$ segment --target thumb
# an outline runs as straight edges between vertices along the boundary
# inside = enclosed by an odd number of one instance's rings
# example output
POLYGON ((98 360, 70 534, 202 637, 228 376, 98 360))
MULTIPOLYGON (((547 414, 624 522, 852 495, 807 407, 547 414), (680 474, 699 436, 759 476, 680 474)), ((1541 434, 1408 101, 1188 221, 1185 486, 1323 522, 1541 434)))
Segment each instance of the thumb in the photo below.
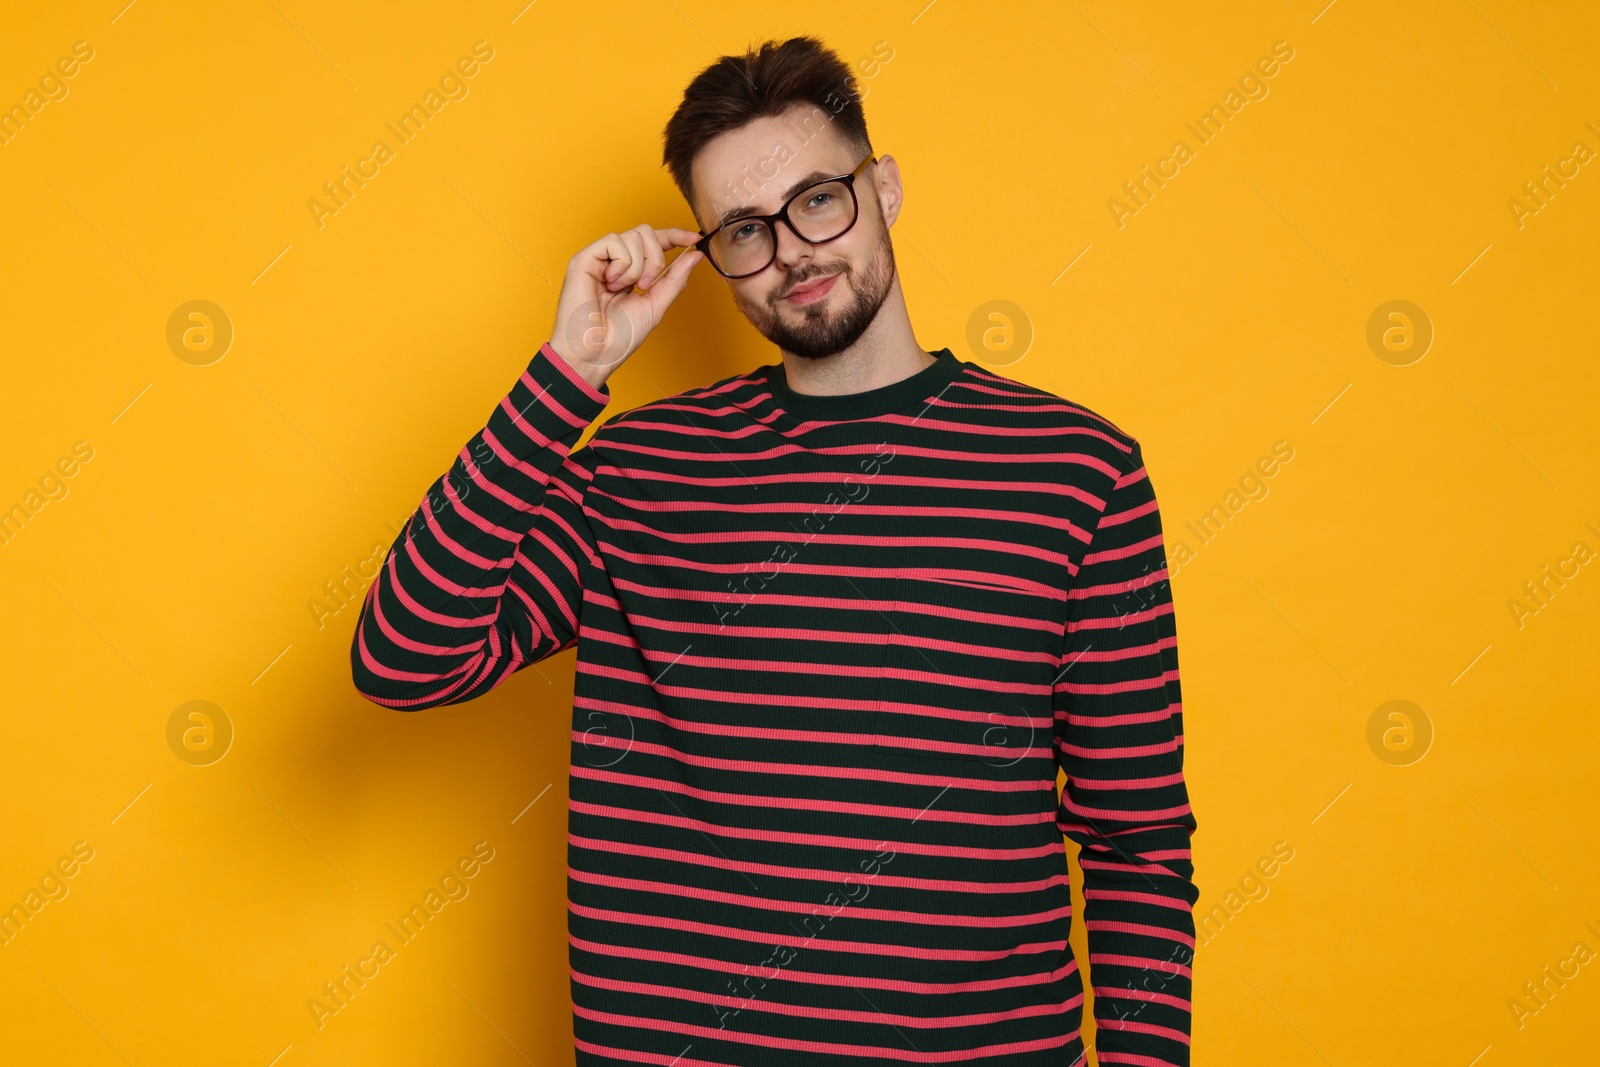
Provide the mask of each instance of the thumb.
POLYGON ((705 256, 697 249, 691 248, 681 253, 648 290, 648 297, 659 322, 660 317, 685 288, 692 270, 705 256))

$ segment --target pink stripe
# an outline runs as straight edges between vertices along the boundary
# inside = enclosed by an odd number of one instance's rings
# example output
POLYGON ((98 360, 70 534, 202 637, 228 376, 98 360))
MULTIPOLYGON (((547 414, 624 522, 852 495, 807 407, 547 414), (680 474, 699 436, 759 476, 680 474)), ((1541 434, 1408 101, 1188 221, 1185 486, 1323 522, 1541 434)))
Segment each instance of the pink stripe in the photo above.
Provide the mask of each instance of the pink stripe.
POLYGON ((1179 1030, 1153 1023, 1143 1022, 1136 1019, 1108 1019, 1100 1024, 1105 1030, 1135 1033, 1142 1033, 1165 1038, 1186 1045, 1190 1043, 1188 1035, 1179 1030))
POLYGON ((682 863, 690 865, 838 884, 841 878, 858 877, 859 883, 940 892, 967 892, 987 895, 1044 891, 1052 886, 1069 884, 1069 876, 1065 872, 1044 878, 1020 882, 989 882, 918 878, 827 869, 807 868, 734 860, 719 856, 585 837, 569 833, 567 841, 579 847, 612 854, 631 855, 682 863))
POLYGON ((1087 759, 1101 759, 1132 758, 1167 754, 1176 750, 1177 746, 1174 740, 1149 745, 1110 747, 1087 747, 1063 742, 1059 747, 1062 752, 1073 757, 1087 759))
POLYGON ((476 588, 463 586, 442 575, 423 559, 420 551, 413 540, 407 540, 406 545, 406 554, 420 573, 435 587, 456 596, 485 597, 498 597, 499 588, 476 588))
POLYGON ((1064 940, 1029 943, 993 950, 932 949, 920 947, 800 936, 709 924, 663 916, 638 914, 595 908, 569 901, 569 911, 579 916, 630 926, 664 929, 773 946, 793 947, 862 955, 929 960, 973 962, 989 962, 1017 956, 1065 952, 1069 943, 1064 940))
POLYGON ((591 383, 580 375, 552 347, 547 340, 537 350, 577 388, 592 400, 601 404, 607 404, 610 396, 601 392, 591 383))
POLYGON ((813 798, 752 795, 703 789, 673 780, 574 765, 570 768, 572 776, 695 797, 699 800, 749 809, 765 808, 860 815, 889 819, 906 819, 993 826, 1031 825, 1052 822, 1056 817, 1054 812, 1042 812, 1002 815, 984 812, 953 811, 836 801, 813 798))
MULTIPOLYGON (((1070 497, 1085 502, 1099 510, 1107 506, 1104 499, 1070 483, 1058 481, 1036 481, 963 479, 926 476, 904 476, 879 473, 871 478, 874 485, 910 485, 926 488, 973 489, 988 493, 1011 491, 1070 497)), ((759 474, 727 476, 687 475, 655 470, 627 470, 629 480, 643 485, 658 482, 713 488, 820 483, 836 486, 840 484, 840 474, 824 472, 793 472, 767 475, 759 474)))
MULTIPOLYGON (((446 497, 451 501, 453 511, 459 516, 479 529, 514 544, 521 535, 516 531, 499 525, 490 521, 464 502, 454 484, 449 478, 440 479, 446 497)), ((434 519, 432 507, 426 507, 426 518, 434 519)), ((470 460, 467 456, 467 448, 463 447, 461 454, 470 464, 470 460)))
MULTIPOLYGON (((534 396, 533 400, 541 409, 553 413, 572 428, 581 429, 587 426, 590 420, 580 417, 559 401, 549 389, 532 377, 531 369, 524 370, 519 380, 534 396)), ((558 356, 555 362, 561 362, 558 356)), ((519 418, 520 414, 513 411, 519 418)), ((534 404, 529 404, 530 410, 534 404)))
MULTIPOLYGON (((1091 852, 1086 850, 1080 854, 1080 865, 1087 871, 1091 870, 1111 873, 1118 876, 1131 872, 1139 873, 1147 877, 1154 874, 1176 878, 1182 877, 1177 872, 1160 863, 1150 862, 1129 863, 1111 859, 1111 853, 1103 850, 1096 851, 1093 855, 1101 855, 1101 859, 1091 858, 1091 852)), ((1185 829, 1177 826, 1163 826, 1157 824, 1139 828, 1145 831, 1165 829, 1185 829)), ((1124 853, 1118 852, 1116 856, 1121 857, 1124 853)))
POLYGON ((1178 942, 1194 948, 1194 938, 1177 931, 1147 924, 1123 922, 1107 920, 1086 921, 1086 930, 1105 930, 1126 933, 1178 942))
MULTIPOLYGON (((530 463, 516 456, 510 449, 505 446, 491 430, 486 427, 482 432, 482 437, 500 461, 537 483, 543 483, 546 479, 544 472, 530 463)), ((471 459, 467 449, 464 445, 460 456, 470 464, 471 459)))
MULTIPOLYGON (((877 422, 945 431, 965 437, 980 437, 1017 438, 1079 436, 1109 443, 1114 442, 1110 435, 1090 427, 1066 425, 1041 426, 1010 425, 975 422, 963 422, 920 416, 890 414, 876 418, 877 422)), ((992 405, 979 409, 986 414, 997 409, 992 405)), ((942 404, 938 407, 958 409, 955 405, 942 404)), ((1038 409, 1026 408, 1020 410, 1030 413, 1038 409)))
MULTIPOLYGON (((949 686, 959 684, 962 689, 1040 697, 1052 690, 1048 683, 1017 683, 998 681, 973 675, 821 662, 734 658, 723 656, 704 656, 666 650, 645 649, 641 653, 646 660, 665 664, 678 663, 724 670, 739 670, 851 678, 891 678, 949 686)), ((974 712, 940 708, 939 717, 944 719, 1048 727, 1049 723, 1026 715, 1004 716, 990 712, 974 712)), ((591 640, 637 648, 638 640, 632 636, 594 629, 585 633, 591 640)), ((889 636, 888 644, 914 647, 930 647, 894 634, 889 636)), ((795 635, 814 640, 833 635, 831 631, 797 630, 795 635)), ((986 656, 989 650, 948 643, 975 656, 986 656)), ((636 673, 632 676, 643 683, 650 680, 647 674, 636 673)), ((877 706, 876 701, 860 702, 868 710, 877 706)), ((790 698, 774 697, 772 703, 785 704, 790 698)), ((1048 653, 1043 653, 1046 663, 1055 658, 1048 653)), ((920 708, 924 705, 902 705, 920 708)))
MULTIPOLYGON (((651 553, 635 553, 606 542, 600 546, 606 553, 624 561, 654 567, 662 567, 716 574, 743 574, 748 573, 749 563, 713 563, 651 553)), ((833 576, 880 578, 885 575, 882 567, 789 563, 784 568, 791 573, 818 574, 833 576)), ((929 567, 918 575, 925 578, 945 578, 956 581, 964 580, 981 585, 994 583, 995 575, 991 572, 929 567)), ((1016 585, 1014 591, 1038 595, 1054 600, 1065 600, 1065 593, 1056 587, 1027 579, 1010 579, 1016 585)), ((852 605, 860 601, 845 601, 852 605)))
POLYGON ((1124 473, 1120 476, 1115 484, 1114 489, 1123 489, 1131 485, 1147 480, 1148 476, 1146 467, 1142 466, 1136 470, 1124 473))
MULTIPOLYGON (((635 409, 626 422, 630 429, 677 435, 683 435, 688 428, 683 421, 657 421, 637 413, 646 412, 653 414, 678 411, 704 418, 730 415, 742 410, 731 405, 712 408, 697 406, 669 404, 660 401, 635 409)), ((725 442, 741 441, 748 438, 769 435, 766 426, 753 420, 745 425, 732 428, 698 425, 694 427, 695 436, 725 442)))
POLYGON ((1124 1053, 1112 1051, 1098 1051, 1097 1056, 1099 1063, 1111 1067, 1111 1065, 1129 1065, 1129 1067, 1173 1067, 1172 1062, 1166 1059, 1134 1053, 1124 1053))
MULTIPOLYGON (((860 987, 925 995, 981 992, 1053 983, 1079 970, 1075 959, 1054 970, 992 979, 955 982, 921 982, 864 976, 820 973, 784 968, 780 977, 787 981, 836 987, 860 987)), ((751 966, 678 953, 625 946, 616 946, 587 941, 569 934, 569 942, 583 951, 629 959, 666 963, 723 973, 746 974, 751 966)))
POLYGON ((1076 1039, 1078 1032, 1028 1041, 1004 1043, 948 1052, 922 1052, 882 1046, 869 1046, 782 1038, 742 1033, 731 1029, 713 1028, 668 1020, 643 1018, 598 1011, 574 1004, 574 1013, 580 1017, 621 1026, 631 1026, 698 1037, 739 1042, 769 1048, 779 1048, 823 1054, 865 1056, 911 1062, 944 1063, 1060 1047, 1076 1039))
MULTIPOLYGON (((974 507, 898 505, 876 505, 863 502, 849 502, 850 514, 885 516, 899 518, 967 518, 1035 525, 1066 531, 1081 532, 1081 528, 1064 518, 1041 512, 974 507)), ((816 503, 796 500, 748 503, 718 501, 717 512, 770 515, 787 518, 802 518, 816 508, 816 503)), ((695 500, 663 500, 622 497, 597 489, 594 495, 608 498, 636 513, 666 513, 703 510, 705 503, 695 500)), ((877 483, 878 477, 861 475, 862 483, 877 483)))
POLYGON ((461 617, 445 615, 428 608, 413 597, 405 587, 398 573, 397 557, 399 553, 391 552, 384 563, 390 579, 385 588, 394 593, 407 614, 436 625, 465 629, 474 629, 484 625, 492 619, 492 615, 461 617))
MULTIPOLYGON (((970 382, 962 382, 958 390, 930 400, 930 405, 941 408, 1012 412, 1027 414, 1050 413, 1063 413, 1083 416, 1120 434, 1111 423, 1089 410, 1055 398, 1055 403, 1029 403, 1012 405, 1000 404, 981 399, 975 402, 965 403, 956 398, 970 393, 985 394, 1019 400, 1033 400, 1034 393, 985 388, 970 382)), ((1125 454, 1132 450, 1113 434, 1105 433, 1100 437, 1125 454)))
MULTIPOLYGON (((499 403, 499 410, 503 411, 517 431, 533 443, 534 447, 542 450, 555 446, 555 439, 548 436, 525 417, 510 400, 510 394, 505 394, 499 403)), ((522 386, 532 394, 535 402, 549 403, 550 411, 569 423, 573 417, 570 412, 556 403, 550 403, 550 390, 535 381, 528 371, 522 371, 522 386)), ((572 429, 577 429, 583 422, 576 422, 572 429)))
POLYGON ((1134 692, 1140 692, 1160 688, 1168 682, 1177 680, 1174 672, 1168 672, 1153 678, 1138 678, 1112 683, 1095 684, 1062 682, 1057 687, 1058 692, 1075 695, 1110 695, 1134 692))
POLYGON ((691 1057, 684 1054, 669 1057, 665 1054, 620 1049, 598 1044, 574 1037, 575 1048, 612 1058, 626 1061, 656 1065, 656 1067, 734 1067, 719 1061, 712 1061, 691 1057))
MULTIPOLYGON (((1092 454, 1075 452, 1006 453, 1002 452, 973 453, 962 449, 950 449, 895 443, 894 456, 913 456, 957 463, 989 465, 1010 468, 1028 464, 1043 466, 1081 466, 1110 477, 1120 473, 1113 465, 1092 454)), ((780 459, 802 454, 830 457, 880 457, 877 444, 860 444, 804 448, 797 444, 786 443, 758 451, 730 453, 725 458, 741 462, 753 462, 780 459)), ((636 442, 613 439, 607 441, 608 448, 613 452, 634 454, 668 462, 705 463, 707 458, 705 452, 644 445, 636 442)), ((682 431, 687 435, 693 432, 687 425, 682 431)))
MULTIPOLYGON (((579 672, 650 686, 659 694, 716 702, 791 708, 812 708, 877 712, 943 719, 952 722, 967 721, 1049 728, 1049 721, 1024 715, 990 718, 1000 713, 971 712, 934 705, 892 701, 807 696, 672 685, 656 682, 645 672, 581 661, 576 665, 579 672)), ((792 740, 819 739, 849 744, 875 743, 873 736, 853 731, 848 733, 786 730, 775 732, 758 728, 745 728, 692 720, 671 719, 674 725, 701 732, 751 737, 769 737, 792 740)), ((993 755, 991 746, 965 745, 947 751, 983 756, 993 755)), ((926 672, 884 672, 891 677, 926 678, 926 672)), ((1042 695, 1049 687, 1035 686, 1021 690, 1026 695, 1042 695)), ((584 636, 599 636, 598 632, 585 629, 584 636)), ((803 664, 794 664, 795 671, 805 672, 803 664)), ((888 740, 912 741, 908 738, 884 737, 888 740)), ((641 706, 639 710, 647 714, 653 710, 641 706)), ((730 661, 730 666, 743 661, 730 661)))
POLYGON ((1163 1004, 1187 1012, 1192 1009, 1191 1001, 1185 998, 1143 989, 1108 986, 1094 988, 1094 996, 1100 997, 1126 999, 1163 1004))
POLYGON ((579 564, 569 552, 566 545, 559 544, 543 530, 536 529, 530 532, 529 541, 518 547, 515 559, 521 571, 529 576, 546 594, 560 612, 566 628, 571 631, 577 628, 576 607, 560 589, 545 568, 537 566, 525 550, 533 544, 543 548, 550 558, 563 568, 575 587, 581 591, 583 583, 579 564))
MULTIPOLYGON (((910 548, 949 548, 1012 554, 1062 565, 1068 562, 1069 556, 1029 545, 1008 543, 986 538, 974 538, 931 536, 859 535, 818 533, 809 535, 808 542, 829 545, 863 545, 910 548)), ((774 536, 771 530, 723 530, 681 533, 672 533, 655 526, 616 516, 609 516, 601 520, 608 529, 644 533, 654 540, 689 545, 759 542, 769 543, 774 536)))
MULTIPOLYGON (((425 509, 425 523, 439 545, 456 558, 482 571, 491 573, 509 567, 510 559, 491 559, 468 549, 448 534, 439 522, 433 509, 425 509)), ((407 541, 408 552, 415 554, 414 541, 407 541)), ((446 494, 452 497, 455 495, 452 487, 446 482, 446 494)), ((477 526, 472 520, 476 515, 472 513, 471 517, 462 515, 470 524, 477 526)), ((480 518, 479 523, 490 525, 480 518)))
POLYGON ((1184 783, 1184 776, 1181 770, 1164 775, 1138 778, 1089 779, 1080 775, 1074 779, 1077 788, 1100 791, 1143 789, 1160 788, 1184 783))
POLYGON ((965 379, 960 380, 959 393, 971 392, 1012 397, 1037 398, 1054 402, 1040 404, 1029 410, 1064 411, 1085 417, 1105 427, 1117 436, 1108 437, 1108 441, 1124 453, 1131 453, 1131 447, 1123 442, 1127 435, 1108 420, 1086 408, 1072 404, 1057 396, 1034 387, 1026 386, 983 369, 974 367, 968 370, 965 379), (995 387, 987 387, 966 379, 978 379, 995 387))
MULTIPOLYGON (((1144 503, 1117 513, 1103 513, 1096 529, 1103 529, 1124 524, 1135 519, 1151 513, 1158 513, 1159 509, 1156 500, 1152 499, 1144 503)), ((1120 481, 1117 488, 1121 487, 1120 481)))
MULTIPOLYGON (((373 617, 382 633, 401 648, 435 658, 474 649, 478 641, 463 645, 431 645, 425 641, 413 640, 392 626, 384 613, 384 599, 379 591, 391 593, 405 610, 401 615, 427 619, 421 606, 413 600, 395 571, 395 552, 390 552, 386 565, 389 570, 389 582, 373 582, 373 617)), ((442 616, 449 624, 464 627, 475 621, 448 616, 442 616)))
POLYGON ((373 583, 374 594, 371 599, 372 617, 383 634, 399 648, 435 657, 445 657, 469 654, 477 650, 481 643, 477 641, 455 646, 442 646, 415 640, 403 634, 389 623, 384 611, 379 589, 403 598, 404 592, 397 583, 373 583))
MULTIPOLYGON (((627 618, 634 629, 645 628, 669 632, 753 638, 766 642, 803 640, 844 644, 883 644, 886 634, 843 630, 818 630, 793 627, 768 627, 686 622, 655 617, 631 610, 627 618)), ((977 651, 969 642, 951 641, 895 633, 895 643, 916 648, 962 653, 1017 662, 1052 663, 1059 667, 1061 658, 1050 653, 989 646, 977 651)), ((616 601, 597 595, 585 598, 593 603, 603 603, 609 610, 620 611, 616 601)), ((1017 620, 1018 624, 1037 629, 1049 627, 1049 623, 1038 620, 1017 620)), ((940 616, 950 617, 952 613, 941 611, 940 616)), ((613 580, 617 588, 625 583, 613 580)), ((595 637, 604 632, 595 630, 595 637)))
MULTIPOLYGON (((765 775, 774 779, 784 775, 858 779, 882 783, 893 783, 996 792, 1049 792, 1053 801, 1055 789, 1052 779, 965 779, 953 786, 950 776, 891 771, 875 768, 855 768, 844 766, 799 764, 727 759, 692 754, 641 740, 634 740, 629 750, 673 760, 687 765, 765 775)), ((585 703, 581 705, 605 709, 603 702, 585 703)), ((572 739, 582 742, 582 735, 574 729, 572 739)))
MULTIPOLYGON (((913 749, 981 759, 991 758, 997 754, 995 746, 951 742, 857 731, 847 732, 745 727, 678 719, 653 708, 626 706, 625 713, 669 724, 679 729, 713 736, 775 740, 913 749)), ((841 710, 894 711, 917 706, 885 703, 873 707, 873 702, 743 694, 657 684, 654 691, 669 696, 684 696, 771 706, 836 708, 841 710)), ((575 666, 579 674, 637 682, 649 682, 642 674, 590 663, 580 659, 575 666)), ((1005 754, 1013 758, 1048 758, 1054 756, 1048 745, 1026 748, 1005 748, 1005 754)), ((591 706, 580 697, 575 702, 591 706)), ((603 706, 598 710, 613 710, 603 706)))
POLYGON ((671 815, 631 808, 627 809, 570 800, 569 811, 627 822, 637 822, 691 829, 721 837, 826 847, 835 847, 876 852, 888 846, 897 853, 960 858, 976 858, 994 861, 1021 860, 1065 852, 1064 843, 1058 838, 1044 844, 1018 848, 983 848, 882 840, 875 842, 863 838, 769 830, 721 825, 683 816, 671 815))
MULTIPOLYGON (((951 607, 867 598, 843 598, 782 594, 763 594, 761 603, 775 606, 800 606, 837 611, 860 611, 871 616, 897 610, 940 617, 1062 633, 1062 627, 1051 620, 1031 619, 951 607)), ((612 583, 616 589, 659 598, 671 598, 698 602, 728 604, 742 603, 747 599, 737 594, 695 589, 671 589, 639 583, 613 575, 612 583)), ((841 632, 825 634, 828 639, 854 640, 840 637, 841 632)), ((725 632, 723 627, 710 627, 709 632, 725 632)), ((871 635, 876 640, 884 640, 885 636, 881 633, 871 635)), ((872 571, 874 575, 882 576, 880 571, 872 571)))
POLYGON ((1115 900, 1127 903, 1138 903, 1186 912, 1190 912, 1190 905, 1184 900, 1166 897, 1158 894, 1106 889, 1085 889, 1086 902, 1091 899, 1115 900))
POLYGON ((1117 582, 1088 585, 1078 585, 1069 592, 1069 599, 1078 599, 1087 600, 1095 598, 1124 594, 1158 584, 1168 577, 1167 571, 1164 567, 1157 571, 1148 572, 1135 578, 1117 582))
POLYGON ((999 1023, 1011 1020, 1061 1014, 1072 1008, 1081 1006, 1082 994, 1061 1003, 1026 1005, 1006 1011, 952 1016, 912 1016, 896 1013, 815 1007, 760 999, 743 998, 657 984, 590 976, 569 967, 573 979, 582 984, 607 990, 688 1001, 694 1003, 798 1017, 870 1024, 902 1026, 919 1029, 952 1028, 999 1023))

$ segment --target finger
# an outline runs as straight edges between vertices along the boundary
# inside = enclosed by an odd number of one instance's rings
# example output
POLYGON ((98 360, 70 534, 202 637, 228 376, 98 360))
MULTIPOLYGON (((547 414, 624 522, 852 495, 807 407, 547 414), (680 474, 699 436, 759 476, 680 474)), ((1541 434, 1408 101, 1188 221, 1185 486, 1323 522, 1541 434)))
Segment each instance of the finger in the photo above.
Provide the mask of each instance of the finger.
POLYGON ((636 258, 636 245, 629 240, 629 233, 615 234, 616 251, 609 254, 604 273, 604 281, 608 289, 615 290, 621 288, 621 277, 632 265, 636 258))
POLYGON ((701 239, 701 235, 697 232, 679 228, 662 228, 654 231, 661 249, 666 250, 676 247, 690 247, 701 239))
POLYGON ((629 230, 620 235, 628 253, 626 262, 614 276, 610 284, 612 288, 620 292, 632 288, 643 272, 645 265, 643 236, 634 230, 629 230))
POLYGON ((680 253, 650 290, 649 297, 657 322, 671 304, 682 292, 686 286, 693 268, 706 257, 698 250, 692 248, 680 253))
POLYGON ((666 268, 665 254, 654 238, 654 231, 645 223, 635 229, 640 233, 644 262, 644 266, 637 284, 640 290, 648 290, 666 268))
POLYGON ((574 257, 569 266, 569 270, 587 275, 602 284, 606 283, 612 262, 626 256, 626 248, 618 234, 608 233, 583 249, 574 257))

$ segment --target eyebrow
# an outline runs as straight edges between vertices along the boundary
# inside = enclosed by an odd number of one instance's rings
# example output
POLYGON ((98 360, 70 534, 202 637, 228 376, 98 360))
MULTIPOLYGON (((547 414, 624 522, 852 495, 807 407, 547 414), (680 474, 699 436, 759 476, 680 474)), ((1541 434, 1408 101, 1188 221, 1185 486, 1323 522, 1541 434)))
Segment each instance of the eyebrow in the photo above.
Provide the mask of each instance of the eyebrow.
MULTIPOLYGON (((785 203, 805 187, 820 180, 834 176, 832 173, 820 170, 814 170, 794 181, 783 194, 783 202, 785 203)), ((750 204, 724 211, 717 219, 714 229, 739 218, 762 213, 750 204)))

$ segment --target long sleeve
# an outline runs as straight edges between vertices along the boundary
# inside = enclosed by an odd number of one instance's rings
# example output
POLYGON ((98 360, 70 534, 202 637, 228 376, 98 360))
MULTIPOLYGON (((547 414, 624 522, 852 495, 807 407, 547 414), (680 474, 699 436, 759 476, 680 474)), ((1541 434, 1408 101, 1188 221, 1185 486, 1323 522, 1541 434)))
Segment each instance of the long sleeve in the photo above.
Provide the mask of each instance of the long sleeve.
POLYGON ((1056 747, 1066 778, 1058 815, 1059 828, 1080 846, 1085 888, 1085 915, 1099 1063, 1186 1066, 1190 1063, 1191 965, 1195 944, 1193 906, 1197 898, 1189 841, 1196 827, 1183 774, 1183 727, 1174 615, 1160 515, 1139 445, 1135 442, 1094 532, 1069 596, 1069 619, 1062 666, 1054 687, 1056 747))
POLYGON ((496 686, 513 672, 570 646, 575 640, 586 574, 599 561, 581 503, 596 461, 590 446, 571 452, 579 436, 610 401, 609 389, 594 387, 575 373, 546 343, 479 431, 461 450, 451 468, 432 485, 395 542, 366 597, 351 647, 352 677, 359 692, 382 706, 410 710, 465 701, 496 686))

